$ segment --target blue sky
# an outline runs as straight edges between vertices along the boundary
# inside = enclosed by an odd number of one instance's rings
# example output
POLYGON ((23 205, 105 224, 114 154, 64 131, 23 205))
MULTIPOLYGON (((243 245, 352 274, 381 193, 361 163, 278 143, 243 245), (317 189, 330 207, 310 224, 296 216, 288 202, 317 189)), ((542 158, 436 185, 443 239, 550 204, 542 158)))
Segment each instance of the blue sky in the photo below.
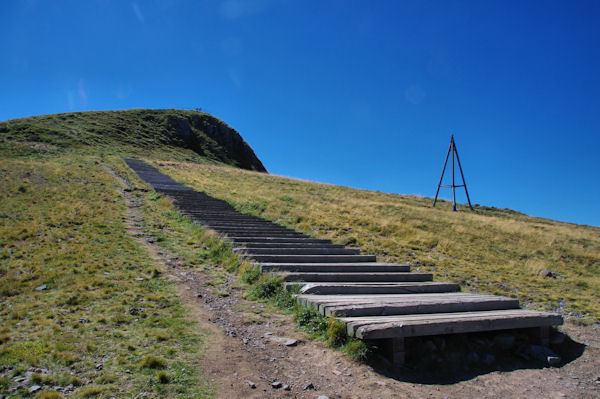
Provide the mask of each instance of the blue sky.
MULTIPOLYGON (((374 190, 433 197, 452 132, 455 136, 472 202, 570 222, 600 226, 600 181, 599 177, 600 115, 600 1, 366 1, 252 0, 204 1, 41 1, 0 1, 0 120, 57 112, 141 108, 201 108, 229 123, 242 134, 271 173, 374 190)), ((450 199, 450 190, 442 189, 442 196, 450 199)), ((465 203, 464 192, 456 198, 465 203)))

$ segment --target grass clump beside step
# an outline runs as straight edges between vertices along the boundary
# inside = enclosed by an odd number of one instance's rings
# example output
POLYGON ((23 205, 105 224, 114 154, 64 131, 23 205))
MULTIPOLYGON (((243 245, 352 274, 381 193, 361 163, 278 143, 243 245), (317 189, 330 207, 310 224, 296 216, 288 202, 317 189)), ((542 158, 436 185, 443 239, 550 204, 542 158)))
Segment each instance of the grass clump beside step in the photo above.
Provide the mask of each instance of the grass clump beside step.
MULTIPOLYGON (((117 170, 124 166, 119 158, 59 154, 26 159, 6 158, 0 165, 0 337, 0 378, 0 396, 5 395, 16 379, 32 369, 42 368, 48 370, 48 374, 33 374, 31 380, 39 385, 58 386, 74 385, 74 397, 134 397, 145 391, 156 397, 211 397, 208 383, 195 364, 203 345, 197 328, 187 318, 185 309, 178 300, 174 284, 162 275, 162 267, 127 232, 125 222, 125 205, 117 182, 102 166, 107 164, 117 170), (156 356, 164 359, 166 369, 173 377, 170 384, 161 384, 156 378, 157 370, 137 367, 146 356, 156 356), (160 331, 167 339, 158 339, 154 331, 160 331)), ((60 397, 49 389, 36 396, 49 398, 60 397)))

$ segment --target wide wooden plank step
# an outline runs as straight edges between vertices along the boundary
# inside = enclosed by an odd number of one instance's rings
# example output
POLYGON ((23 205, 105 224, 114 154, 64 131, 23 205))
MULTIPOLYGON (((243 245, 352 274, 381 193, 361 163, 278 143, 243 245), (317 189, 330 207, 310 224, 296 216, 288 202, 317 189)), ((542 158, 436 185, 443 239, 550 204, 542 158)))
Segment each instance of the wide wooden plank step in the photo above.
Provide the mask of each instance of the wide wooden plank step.
POLYGON ((333 249, 334 248, 341 249, 346 248, 341 244, 315 243, 310 242, 306 243, 288 243, 285 242, 281 243, 244 243, 240 245, 246 248, 329 248, 333 249))
POLYGON ((338 319, 346 324, 348 335, 363 339, 378 339, 435 335, 465 333, 497 330, 555 326, 564 323, 561 315, 552 313, 518 309, 512 310, 503 310, 472 312, 444 313, 388 316, 366 317, 342 317, 338 319))
POLYGON ((432 274, 428 273, 394 272, 361 272, 355 273, 351 272, 345 273, 330 273, 290 272, 288 273, 284 272, 283 277, 283 281, 324 282, 413 282, 417 281, 421 282, 428 281, 432 281, 432 274))
POLYGON ((360 255, 360 249, 336 248, 307 248, 295 247, 293 248, 234 248, 232 251, 252 255, 328 255, 360 255))
POLYGON ((299 237, 240 237, 233 235, 228 235, 228 239, 231 240, 237 244, 243 245, 246 243, 283 243, 281 242, 290 243, 331 243, 331 240, 323 239, 318 239, 307 236, 299 237))
POLYGON ((374 262, 361 262, 357 263, 258 263, 262 271, 271 272, 283 271, 294 272, 330 272, 341 273, 364 272, 406 272, 410 271, 410 266, 406 264, 398 264, 374 262))
POLYGON ((317 283, 288 282, 283 284, 286 288, 291 289, 295 286, 300 286, 300 293, 305 294, 333 295, 376 294, 404 294, 427 293, 456 292, 460 290, 459 284, 439 282, 407 282, 385 283, 345 283, 327 282, 317 283))
POLYGON ((334 315, 338 317, 353 317, 437 313, 464 312, 509 309, 519 309, 519 303, 517 299, 492 295, 481 295, 465 293, 438 293, 434 294, 377 295, 299 295, 295 298, 301 304, 315 308, 322 314, 326 316, 334 315))
POLYGON ((244 258, 249 259, 253 259, 258 262, 267 262, 274 263, 272 262, 291 263, 295 262, 308 263, 315 263, 330 262, 334 263, 349 262, 372 262, 376 261, 376 255, 240 255, 244 258))
POLYGON ((286 238, 297 238, 308 237, 301 233, 289 231, 290 232, 263 232, 241 231, 234 232, 223 232, 223 234, 230 236, 239 237, 257 237, 286 238))

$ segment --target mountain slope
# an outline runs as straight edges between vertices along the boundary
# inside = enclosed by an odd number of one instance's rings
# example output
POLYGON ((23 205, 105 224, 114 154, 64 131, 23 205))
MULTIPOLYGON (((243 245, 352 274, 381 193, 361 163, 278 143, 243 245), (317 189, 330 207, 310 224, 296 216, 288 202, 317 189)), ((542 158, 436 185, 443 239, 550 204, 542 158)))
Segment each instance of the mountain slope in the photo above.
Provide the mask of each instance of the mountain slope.
POLYGON ((578 225, 529 216, 514 211, 478 206, 472 211, 462 205, 459 212, 453 212, 450 204, 444 200, 432 208, 430 198, 382 193, 248 172, 225 167, 174 162, 154 162, 160 171, 198 190, 228 201, 240 210, 275 221, 316 237, 330 239, 340 243, 359 246, 364 253, 378 255, 381 260, 392 262, 409 262, 421 271, 434 273, 436 280, 461 283, 463 290, 518 297, 523 304, 539 309, 554 310, 583 323, 600 322, 600 228, 578 225))
POLYGON ((0 149, 6 154, 22 155, 42 153, 53 153, 69 150, 98 154, 112 154, 124 156, 149 156, 160 159, 185 160, 199 162, 205 161, 227 164, 244 169, 266 172, 265 168, 252 149, 233 128, 209 114, 199 112, 171 109, 165 110, 133 109, 135 110, 80 112, 48 115, 25 118, 0 122, 0 149))

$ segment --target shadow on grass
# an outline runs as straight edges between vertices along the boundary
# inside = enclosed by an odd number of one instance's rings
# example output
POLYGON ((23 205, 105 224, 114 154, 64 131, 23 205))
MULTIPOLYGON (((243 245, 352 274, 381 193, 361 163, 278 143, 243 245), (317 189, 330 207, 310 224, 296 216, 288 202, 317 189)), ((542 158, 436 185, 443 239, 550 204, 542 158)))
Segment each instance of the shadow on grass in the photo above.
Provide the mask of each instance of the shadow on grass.
POLYGON ((371 342, 372 352, 367 362, 378 374, 400 381, 420 384, 441 385, 452 384, 473 379, 495 371, 508 372, 524 369, 540 369, 551 367, 562 367, 580 357, 584 353, 586 346, 561 333, 554 332, 555 343, 545 347, 538 345, 525 333, 516 330, 498 334, 498 332, 407 338, 405 343, 406 353, 406 361, 404 367, 394 368, 390 360, 391 343, 383 340, 371 342), (547 357, 553 353, 560 357, 560 362, 553 366, 549 365, 547 357))

